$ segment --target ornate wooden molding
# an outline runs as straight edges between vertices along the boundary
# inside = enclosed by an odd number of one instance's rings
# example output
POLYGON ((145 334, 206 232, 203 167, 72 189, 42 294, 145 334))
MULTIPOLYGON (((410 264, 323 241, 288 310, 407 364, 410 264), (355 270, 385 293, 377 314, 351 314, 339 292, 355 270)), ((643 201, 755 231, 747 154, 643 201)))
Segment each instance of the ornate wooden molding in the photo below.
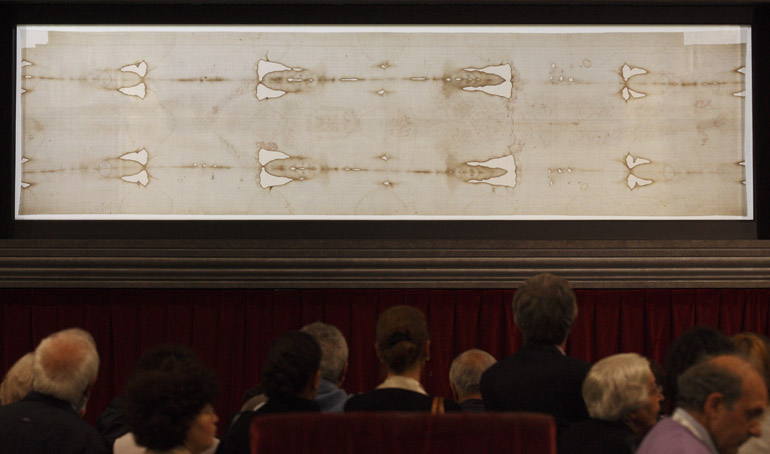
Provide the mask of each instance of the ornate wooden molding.
POLYGON ((511 288, 537 272, 548 271, 567 277, 576 288, 770 287, 770 241, 424 241, 377 241, 331 240, 325 241, 199 240, 0 240, 0 287, 54 287, 259 288, 511 288))

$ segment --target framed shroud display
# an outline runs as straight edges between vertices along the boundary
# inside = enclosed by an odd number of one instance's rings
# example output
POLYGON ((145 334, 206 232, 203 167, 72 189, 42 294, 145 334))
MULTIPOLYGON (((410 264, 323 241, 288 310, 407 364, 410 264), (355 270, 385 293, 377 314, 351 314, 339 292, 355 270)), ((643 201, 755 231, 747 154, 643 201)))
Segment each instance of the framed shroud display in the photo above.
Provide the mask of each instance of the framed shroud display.
POLYGON ((4 256, 49 260, 44 272, 31 262, 6 277, 8 284, 114 285, 138 281, 153 285, 191 285, 209 263, 218 263, 237 279, 205 278, 206 285, 353 286, 401 285, 508 286, 531 271, 549 268, 589 285, 703 285, 756 283, 769 274, 761 257, 768 231, 767 150, 768 64, 768 6, 762 2, 568 2, 394 3, 132 2, 90 1, 75 3, 3 2, 3 33, 12 38, 3 48, 8 108, 0 118, 6 126, 2 230, 4 256), (98 255, 103 278, 62 277, 58 254, 81 266, 98 255), (637 269, 634 261, 613 265, 609 257, 642 258, 653 274, 637 269), (721 279, 736 256, 747 273, 721 279), (268 272, 267 257, 289 260, 268 272), (169 278, 143 271, 146 266, 169 271, 169 278), (309 279, 300 269, 325 271, 309 279), (542 246, 550 260, 537 261, 542 246), (694 269, 715 269, 694 277, 694 269), (349 277, 326 279, 325 272, 349 277))
POLYGON ((67 27, 22 25, 17 28, 16 219, 475 219, 753 219, 751 26, 441 26, 145 27, 107 26, 67 27))

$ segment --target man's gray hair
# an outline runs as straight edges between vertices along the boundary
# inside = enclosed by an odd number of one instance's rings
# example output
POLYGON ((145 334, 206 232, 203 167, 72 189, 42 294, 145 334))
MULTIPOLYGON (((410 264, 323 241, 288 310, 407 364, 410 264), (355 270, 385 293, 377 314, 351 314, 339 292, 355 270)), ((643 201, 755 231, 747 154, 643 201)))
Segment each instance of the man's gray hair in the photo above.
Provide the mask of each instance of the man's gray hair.
POLYGON ((609 356, 595 363, 590 369, 582 385, 582 395, 590 416, 595 419, 610 421, 621 421, 628 413, 641 409, 649 400, 649 384, 655 380, 648 359, 634 353, 626 353, 609 356))
POLYGON ((33 379, 33 390, 69 402, 78 410, 84 407, 87 400, 89 387, 95 382, 99 366, 99 358, 93 337, 82 329, 72 328, 54 333, 42 340, 35 350, 32 369, 33 379))
POLYGON ((560 345, 567 339, 577 315, 577 307, 576 298, 568 281, 563 278, 547 273, 541 273, 529 279, 517 289, 514 295, 512 304, 515 321, 522 334, 524 342, 542 345, 560 345))
POLYGON ((449 372, 449 379, 460 397, 480 392, 480 382, 482 374, 490 367, 498 361, 490 354, 482 350, 476 349, 472 349, 458 355, 452 363, 449 372))
MULTIPOLYGON (((677 380, 678 389, 677 406, 690 410, 702 412, 707 399, 712 393, 719 393, 723 395, 725 404, 729 409, 741 398, 743 390, 742 378, 731 369, 715 361, 718 357, 712 357, 688 368, 677 380)), ((738 355, 723 355, 741 359, 738 355)))
POLYGON ((337 383, 342 379, 346 364, 348 360, 348 346, 344 336, 338 328, 332 325, 326 324, 319 321, 310 324, 303 327, 301 331, 313 337, 318 343, 321 349, 321 358, 320 369, 323 378, 333 383, 337 383))

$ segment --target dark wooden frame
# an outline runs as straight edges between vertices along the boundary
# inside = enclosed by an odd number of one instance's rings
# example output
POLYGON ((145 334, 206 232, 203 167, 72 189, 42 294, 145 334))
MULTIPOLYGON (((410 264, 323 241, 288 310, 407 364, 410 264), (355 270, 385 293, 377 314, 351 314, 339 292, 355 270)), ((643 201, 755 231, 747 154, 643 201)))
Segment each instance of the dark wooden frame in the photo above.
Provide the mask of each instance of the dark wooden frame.
POLYGON ((770 286, 770 241, 516 241, 510 242, 463 240, 457 241, 363 241, 350 240, 316 241, 204 240, 138 240, 134 241, 92 240, 5 240, 0 243, 0 287, 21 287, 292 288, 512 288, 534 273, 549 271, 565 276, 578 288, 679 288, 712 287, 756 288, 770 286))
POLYGON ((726 0, 615 1, 595 0, 465 1, 286 1, 80 0, 0 0, 0 65, 0 105, 13 106, 13 29, 17 23, 246 23, 259 12, 269 11, 271 23, 567 23, 711 23, 752 24, 754 36, 755 221, 606 221, 509 222, 305 221, 223 222, 17 221, 13 220, 13 109, 0 109, 0 182, 0 287, 134 287, 375 288, 396 287, 447 288, 510 288, 535 272, 550 271, 566 276, 576 287, 609 288, 716 287, 770 287, 770 181, 762 176, 770 174, 770 99, 770 29, 770 3, 765 0, 732 1, 726 0))

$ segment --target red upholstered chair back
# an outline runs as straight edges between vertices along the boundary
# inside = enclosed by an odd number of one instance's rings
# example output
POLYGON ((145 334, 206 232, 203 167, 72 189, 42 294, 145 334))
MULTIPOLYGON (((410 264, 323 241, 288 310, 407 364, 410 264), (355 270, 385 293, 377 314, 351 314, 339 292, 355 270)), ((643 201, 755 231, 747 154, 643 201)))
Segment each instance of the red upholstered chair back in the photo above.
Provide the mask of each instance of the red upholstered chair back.
POLYGON ((358 413, 336 414, 299 414, 295 413, 254 418, 251 429, 251 454, 355 454, 359 453, 374 454, 426 453, 459 454, 501 453, 512 454, 556 454, 556 435, 555 422, 550 415, 530 413, 479 413, 432 415, 425 413, 358 413))

